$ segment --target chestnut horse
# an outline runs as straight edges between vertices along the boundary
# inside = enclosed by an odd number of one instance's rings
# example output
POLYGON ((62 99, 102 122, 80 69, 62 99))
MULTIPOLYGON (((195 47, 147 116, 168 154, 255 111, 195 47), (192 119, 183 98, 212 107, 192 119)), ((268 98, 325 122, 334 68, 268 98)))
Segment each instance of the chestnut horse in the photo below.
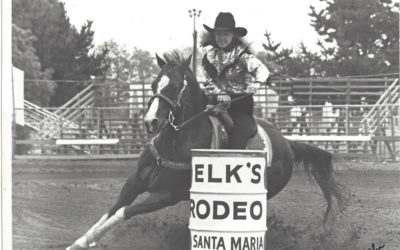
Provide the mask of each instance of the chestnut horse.
MULTIPOLYGON (((145 123, 148 134, 155 134, 150 143, 146 146, 139 159, 137 169, 126 181, 115 204, 90 229, 67 249, 87 249, 95 244, 105 232, 118 223, 129 219, 137 215, 154 211, 173 205, 180 201, 189 199, 189 189, 191 185, 191 173, 190 169, 191 157, 191 149, 209 148, 212 135, 212 126, 204 110, 207 104, 207 99, 189 67, 191 57, 185 59, 176 52, 164 55, 164 59, 157 56, 157 60, 161 70, 159 74, 152 84, 153 96, 150 101, 148 110, 145 116, 145 123), (138 195, 146 191, 150 193, 146 199, 136 204, 134 201, 138 195)), ((290 141, 284 138, 280 131, 262 119, 257 119, 258 125, 264 129, 272 143, 273 154, 271 166, 267 167, 266 176, 268 193, 267 198, 271 198, 281 191, 286 185, 291 177, 294 165, 302 163, 306 172, 319 186, 326 200, 327 206, 324 218, 324 223, 332 209, 332 205, 335 199, 339 209, 343 208, 343 199, 340 187, 333 177, 332 157, 330 153, 319 148, 308 144, 290 141)))

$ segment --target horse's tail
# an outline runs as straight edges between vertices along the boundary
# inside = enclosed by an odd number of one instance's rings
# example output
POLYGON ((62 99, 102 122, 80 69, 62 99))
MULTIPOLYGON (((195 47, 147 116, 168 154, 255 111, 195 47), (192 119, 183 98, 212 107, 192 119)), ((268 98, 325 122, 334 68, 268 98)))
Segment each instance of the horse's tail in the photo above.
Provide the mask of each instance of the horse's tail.
POLYGON ((310 178, 315 180, 315 181, 320 187, 327 202, 327 207, 326 211, 324 215, 324 224, 326 224, 327 219, 331 211, 334 199, 336 199, 337 205, 340 212, 344 211, 346 203, 346 200, 343 194, 343 186, 336 182, 333 175, 332 154, 324 150, 312 145, 304 143, 292 141, 288 141, 294 153, 294 160, 296 164, 304 163, 303 164, 305 171, 310 178))

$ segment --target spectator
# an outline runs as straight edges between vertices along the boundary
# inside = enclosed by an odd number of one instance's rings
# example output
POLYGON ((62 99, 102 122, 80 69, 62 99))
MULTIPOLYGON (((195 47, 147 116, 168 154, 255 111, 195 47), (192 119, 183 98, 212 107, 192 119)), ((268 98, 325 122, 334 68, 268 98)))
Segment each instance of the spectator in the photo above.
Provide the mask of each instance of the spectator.
POLYGON ((290 118, 289 116, 290 124, 288 130, 288 134, 290 135, 293 133, 299 133, 300 131, 301 124, 300 123, 302 114, 304 110, 304 108, 302 108, 299 106, 295 105, 295 99, 293 96, 289 96, 288 99, 288 103, 292 106, 290 110, 290 118))

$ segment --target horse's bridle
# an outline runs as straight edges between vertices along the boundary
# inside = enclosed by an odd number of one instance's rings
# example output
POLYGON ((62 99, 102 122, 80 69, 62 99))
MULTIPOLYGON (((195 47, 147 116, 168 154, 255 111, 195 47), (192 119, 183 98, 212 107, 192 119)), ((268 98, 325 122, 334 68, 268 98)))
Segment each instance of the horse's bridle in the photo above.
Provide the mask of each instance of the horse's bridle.
MULTIPOLYGON (((183 94, 187 86, 186 73, 184 75, 183 86, 181 90, 179 92, 177 97, 177 101, 174 103, 166 96, 160 93, 155 94, 149 99, 148 108, 156 97, 157 98, 164 100, 168 105, 170 109, 170 111, 168 117, 168 124, 172 127, 173 127, 175 131, 179 131, 181 129, 186 125, 201 116, 208 112, 208 109, 205 109, 178 125, 174 124, 175 120, 176 108, 182 107, 182 100, 183 94)), ((232 99, 231 102, 234 102, 244 98, 253 94, 249 93, 248 94, 232 99)), ((222 106, 223 104, 221 103, 216 105, 214 106, 222 106)))
POLYGON ((161 99, 167 103, 169 107, 168 123, 177 131, 179 131, 181 127, 181 125, 176 125, 174 124, 175 120, 175 117, 176 109, 182 107, 182 100, 183 94, 187 87, 186 73, 185 72, 183 82, 183 86, 179 92, 178 93, 176 102, 174 103, 166 96, 160 93, 154 94, 150 99, 148 105, 149 108, 150 106, 156 97, 157 98, 161 99))

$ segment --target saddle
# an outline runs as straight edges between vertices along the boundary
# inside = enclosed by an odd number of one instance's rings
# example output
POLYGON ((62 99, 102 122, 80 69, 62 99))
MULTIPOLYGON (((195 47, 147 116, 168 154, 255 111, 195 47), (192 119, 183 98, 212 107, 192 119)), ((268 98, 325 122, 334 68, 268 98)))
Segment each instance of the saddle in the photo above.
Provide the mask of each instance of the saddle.
MULTIPOLYGON (((182 175, 188 175, 187 178, 190 178, 190 174, 185 171, 180 171, 176 172, 176 170, 191 170, 191 163, 183 163, 164 160, 161 165, 164 167, 160 168, 156 168, 151 170, 148 190, 150 191, 160 189, 164 187, 172 187, 175 185, 179 188, 180 183, 175 183, 174 181, 177 174, 182 175), (163 179, 159 177, 163 175, 163 179)), ((266 159, 267 167, 271 166, 273 154, 271 140, 264 128, 274 128, 274 126, 267 121, 256 118, 257 126, 257 133, 248 140, 246 148, 248 150, 263 150, 267 152, 266 159)), ((212 115, 207 115, 212 125, 212 136, 210 144, 210 149, 226 149, 228 144, 228 135, 223 123, 216 117, 212 115)))
MULTIPOLYGON (((246 150, 263 150, 267 152, 267 166, 271 166, 272 159, 273 153, 271 140, 266 131, 265 128, 272 128, 270 129, 276 128, 272 124, 267 121, 261 119, 255 118, 257 125, 257 131, 255 135, 250 138, 247 142, 246 150)), ((223 149, 227 147, 228 143, 228 135, 225 127, 223 122, 219 119, 213 115, 209 115, 208 117, 212 125, 212 135, 210 147, 212 149, 223 149)))
POLYGON ((234 124, 232 119, 228 113, 226 107, 224 107, 222 106, 209 104, 206 109, 209 116, 210 117, 214 116, 217 117, 222 124, 226 131, 228 132, 233 128, 234 124))

